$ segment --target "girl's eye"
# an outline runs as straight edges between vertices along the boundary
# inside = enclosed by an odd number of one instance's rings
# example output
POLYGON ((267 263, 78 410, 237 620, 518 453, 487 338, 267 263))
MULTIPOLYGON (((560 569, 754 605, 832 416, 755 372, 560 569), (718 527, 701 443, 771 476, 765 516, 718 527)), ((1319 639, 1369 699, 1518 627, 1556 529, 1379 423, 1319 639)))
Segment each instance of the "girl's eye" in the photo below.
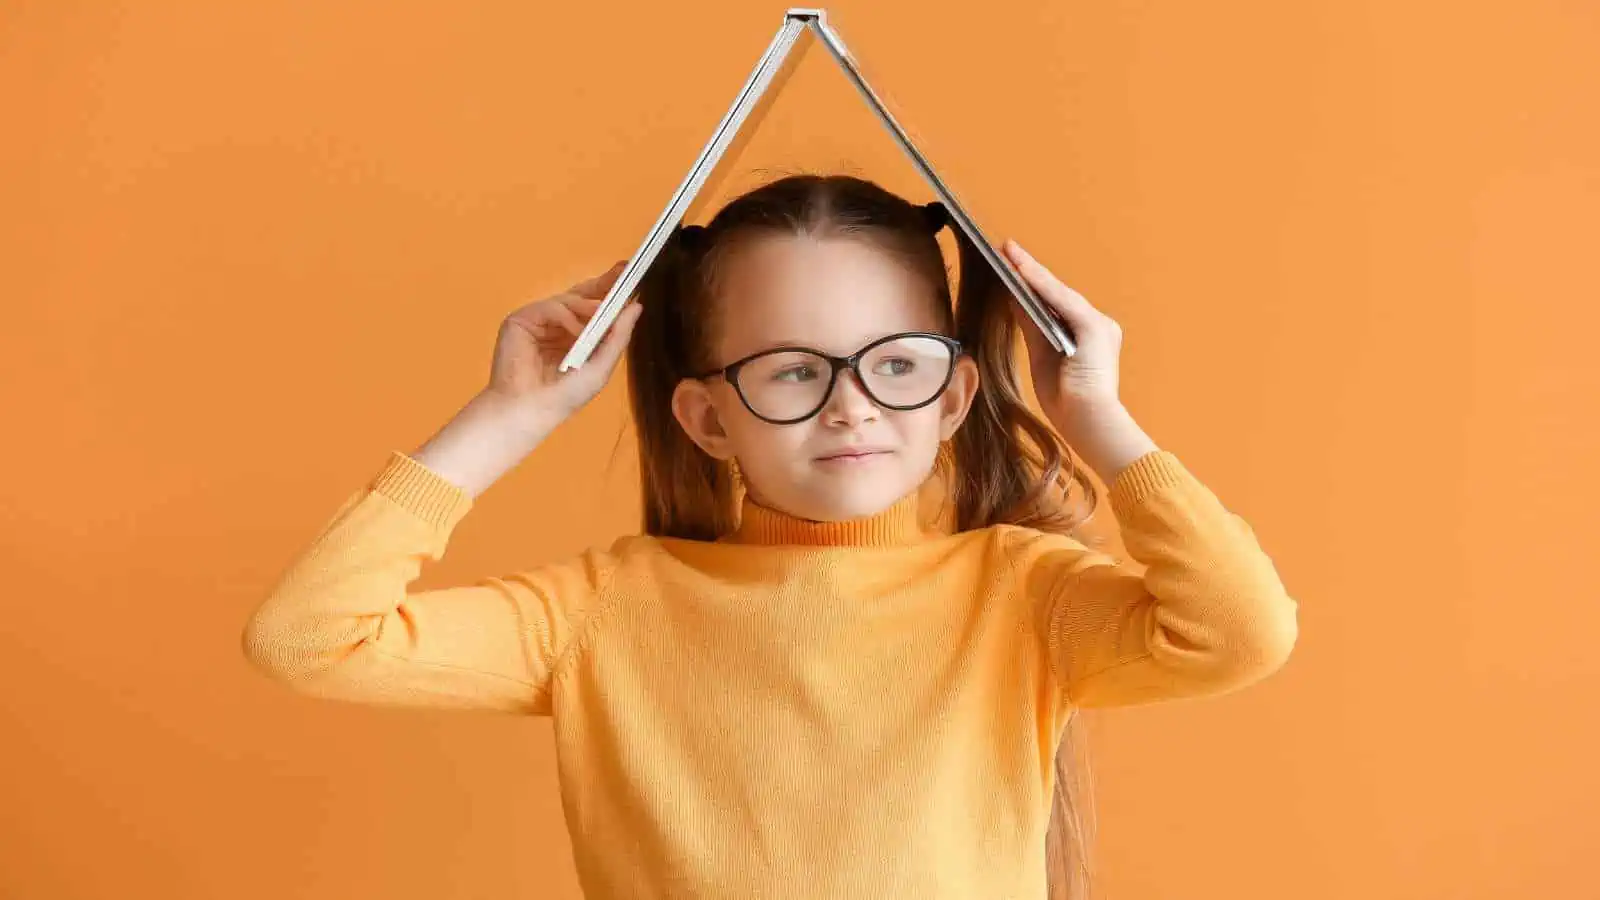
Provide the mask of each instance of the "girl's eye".
POLYGON ((777 381, 786 381, 801 382, 813 380, 817 377, 816 369, 809 365, 800 364, 790 366, 780 369, 773 373, 772 380, 777 381))
POLYGON ((887 358, 879 362, 873 369, 874 374, 890 376, 906 376, 915 370, 915 362, 909 359, 901 358, 887 358))

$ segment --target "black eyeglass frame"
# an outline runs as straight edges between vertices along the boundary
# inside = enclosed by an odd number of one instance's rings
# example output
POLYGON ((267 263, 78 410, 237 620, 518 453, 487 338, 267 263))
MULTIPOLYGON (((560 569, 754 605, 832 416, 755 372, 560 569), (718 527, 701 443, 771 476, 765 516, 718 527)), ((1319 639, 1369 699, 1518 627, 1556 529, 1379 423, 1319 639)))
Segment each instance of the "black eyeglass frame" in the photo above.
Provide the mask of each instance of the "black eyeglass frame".
POLYGON ((687 376, 700 381, 719 376, 733 386, 742 403, 750 413, 765 422, 776 425, 796 424, 814 417, 827 405, 837 384, 839 374, 844 368, 852 371, 865 395, 875 404, 885 409, 904 412, 922 408, 936 401, 948 388, 958 361, 964 352, 960 341, 950 336, 931 332, 910 331, 887 335, 876 339, 847 357, 835 356, 810 347, 798 346, 783 346, 766 349, 738 359, 720 368, 687 376), (739 370, 754 360, 770 355, 789 352, 806 353, 826 360, 830 366, 829 381, 816 406, 803 415, 785 419, 770 418, 757 411, 746 396, 738 379, 739 370), (872 351, 885 344, 907 338, 932 339, 947 346, 950 351, 949 365, 940 386, 925 400, 915 404, 899 405, 884 402, 873 393, 859 367, 861 360, 872 351))

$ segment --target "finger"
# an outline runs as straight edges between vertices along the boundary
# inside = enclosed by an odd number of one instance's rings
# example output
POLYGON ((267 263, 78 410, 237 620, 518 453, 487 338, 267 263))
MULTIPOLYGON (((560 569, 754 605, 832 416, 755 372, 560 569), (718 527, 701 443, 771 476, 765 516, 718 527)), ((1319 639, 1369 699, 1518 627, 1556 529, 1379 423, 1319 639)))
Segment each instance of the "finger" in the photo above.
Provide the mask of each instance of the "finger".
POLYGON ((600 297, 564 296, 560 299, 560 304, 580 315, 586 319, 594 314, 604 300, 600 297))
POLYGON ((603 273, 575 284, 566 293, 582 297, 590 297, 603 296, 610 288, 622 271, 626 264, 626 260, 619 260, 603 273))
POLYGON ((562 304, 551 304, 549 308, 550 320, 558 324, 571 334, 575 336, 581 333, 585 323, 573 310, 562 304))
POLYGON ((1020 273, 1050 307, 1059 313, 1070 327, 1081 330, 1094 328, 1097 321, 1105 315, 1096 309, 1079 293, 1066 285, 1013 240, 1006 243, 1006 251, 1020 273))
POLYGON ((597 367, 598 371, 609 373, 618 363, 623 355, 636 323, 642 311, 641 307, 635 303, 624 308, 607 332, 592 355, 589 364, 597 367))
POLYGON ((574 284, 567 289, 567 293, 582 294, 592 293, 595 286, 608 280, 619 274, 626 262, 619 260, 604 271, 574 284))
POLYGON ((576 313, 564 304, 541 301, 530 305, 516 311, 509 318, 533 331, 542 330, 552 325, 576 335, 582 331, 583 322, 576 313))

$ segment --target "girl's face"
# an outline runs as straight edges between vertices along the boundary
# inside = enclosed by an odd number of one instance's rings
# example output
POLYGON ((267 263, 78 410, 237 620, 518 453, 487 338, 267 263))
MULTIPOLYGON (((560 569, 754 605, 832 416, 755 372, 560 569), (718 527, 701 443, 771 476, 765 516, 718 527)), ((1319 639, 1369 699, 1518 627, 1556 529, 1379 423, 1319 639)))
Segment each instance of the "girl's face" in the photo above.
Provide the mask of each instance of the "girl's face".
MULTIPOLYGON (((725 377, 683 381, 673 395, 674 414, 694 442, 717 459, 736 458, 751 498, 760 504, 809 520, 834 521, 873 515, 920 486, 932 472, 941 442, 952 436, 969 409, 978 384, 977 368, 969 358, 955 359, 948 384, 931 403, 912 410, 889 409, 872 400, 850 369, 841 370, 819 412, 793 424, 774 424, 755 415, 725 377)), ((939 332, 939 321, 929 287, 889 255, 861 240, 774 235, 743 245, 728 259, 716 304, 716 323, 712 362, 720 367, 768 349, 799 346, 840 357, 850 356, 880 338, 902 332, 939 332)), ((819 396, 830 369, 814 357, 787 354, 748 365, 737 375, 746 395, 770 419, 787 419, 806 412, 806 397, 819 396)), ((882 347, 862 361, 861 368, 886 401, 901 407, 921 390, 916 379, 947 368, 935 342, 912 340, 882 347)))

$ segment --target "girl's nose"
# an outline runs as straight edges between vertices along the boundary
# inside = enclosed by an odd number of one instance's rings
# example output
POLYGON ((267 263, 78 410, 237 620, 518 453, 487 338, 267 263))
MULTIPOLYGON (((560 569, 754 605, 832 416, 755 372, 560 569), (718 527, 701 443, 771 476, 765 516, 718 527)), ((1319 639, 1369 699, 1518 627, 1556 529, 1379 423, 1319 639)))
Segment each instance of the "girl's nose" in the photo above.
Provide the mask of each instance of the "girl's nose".
POLYGON ((847 370, 841 372, 825 407, 824 414, 829 424, 852 426, 876 419, 880 412, 879 408, 863 389, 854 372, 847 370))

